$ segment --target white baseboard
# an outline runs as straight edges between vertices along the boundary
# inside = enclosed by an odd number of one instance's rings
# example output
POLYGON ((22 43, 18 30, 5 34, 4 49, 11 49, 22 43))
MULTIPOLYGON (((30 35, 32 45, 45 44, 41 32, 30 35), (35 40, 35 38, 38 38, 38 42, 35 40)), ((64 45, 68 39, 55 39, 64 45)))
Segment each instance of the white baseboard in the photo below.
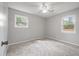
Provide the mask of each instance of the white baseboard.
POLYGON ((14 43, 8 44, 8 46, 11 45, 20 44, 21 43, 28 42, 40 39, 49 39, 57 41, 64 44, 70 45, 76 47, 78 47, 79 49, 79 45, 72 43, 64 41, 58 40, 57 39, 59 38, 53 37, 49 36, 51 37, 47 37, 43 38, 45 37, 37 38, 33 38, 23 41, 16 42, 14 43))
POLYGON ((40 39, 45 39, 42 37, 40 38, 31 38, 27 40, 17 42, 8 44, 8 46, 18 44, 26 42, 32 41, 40 39))
POLYGON ((76 43, 71 43, 66 41, 56 40, 59 38, 53 37, 45 37, 48 39, 54 40, 64 44, 68 45, 79 48, 79 45, 75 44, 76 43))

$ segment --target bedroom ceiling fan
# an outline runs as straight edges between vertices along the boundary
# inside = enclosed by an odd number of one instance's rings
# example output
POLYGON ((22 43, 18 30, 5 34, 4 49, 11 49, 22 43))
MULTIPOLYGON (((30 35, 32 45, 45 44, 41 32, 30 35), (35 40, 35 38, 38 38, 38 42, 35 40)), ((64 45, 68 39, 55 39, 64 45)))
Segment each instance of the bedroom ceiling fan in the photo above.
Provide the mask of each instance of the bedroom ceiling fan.
POLYGON ((40 11, 43 13, 50 13, 54 11, 54 10, 49 8, 48 3, 47 5, 44 1, 44 3, 42 3, 40 7, 40 11))

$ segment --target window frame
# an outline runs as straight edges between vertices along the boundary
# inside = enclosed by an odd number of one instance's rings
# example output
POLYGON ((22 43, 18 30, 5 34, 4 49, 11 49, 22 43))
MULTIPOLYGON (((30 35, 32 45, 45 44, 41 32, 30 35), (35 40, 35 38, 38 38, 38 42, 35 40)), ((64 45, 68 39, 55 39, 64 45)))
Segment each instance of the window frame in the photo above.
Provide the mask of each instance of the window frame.
POLYGON ((76 33, 76 15, 68 15, 66 16, 62 17, 61 24, 61 32, 66 33, 76 33), (64 31, 64 23, 63 25, 64 19, 66 17, 73 17, 74 19, 74 31, 64 31))
POLYGON ((28 17, 21 15, 16 14, 14 15, 15 19, 15 27, 18 28, 28 28, 29 27, 28 23, 29 25, 28 18, 28 17), (17 26, 16 22, 16 18, 17 16, 26 18, 26 21, 27 25, 25 26, 17 26))

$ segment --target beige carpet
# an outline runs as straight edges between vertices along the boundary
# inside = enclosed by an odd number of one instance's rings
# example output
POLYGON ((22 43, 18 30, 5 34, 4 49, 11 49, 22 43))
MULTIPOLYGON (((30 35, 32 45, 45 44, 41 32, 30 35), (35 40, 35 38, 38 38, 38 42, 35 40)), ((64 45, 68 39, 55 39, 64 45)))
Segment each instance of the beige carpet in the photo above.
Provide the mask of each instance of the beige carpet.
POLYGON ((71 46, 65 45, 62 43, 57 42, 52 40, 47 39, 45 40, 38 40, 30 42, 26 43, 28 42, 25 43, 13 45, 8 48, 8 50, 7 55, 10 56, 78 56, 79 54, 79 48, 76 48, 71 46))

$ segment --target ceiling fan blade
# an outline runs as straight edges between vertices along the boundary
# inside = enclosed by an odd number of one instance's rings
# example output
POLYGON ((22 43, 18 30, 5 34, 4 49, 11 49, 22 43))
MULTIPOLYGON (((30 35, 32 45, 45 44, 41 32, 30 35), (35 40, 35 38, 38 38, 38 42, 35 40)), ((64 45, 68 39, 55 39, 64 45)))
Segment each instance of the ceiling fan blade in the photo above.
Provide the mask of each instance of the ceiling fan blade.
POLYGON ((47 10, 50 12, 54 12, 54 10, 52 9, 47 10))
POLYGON ((46 3, 44 3, 46 2, 42 3, 42 8, 47 9, 48 7, 46 3))

